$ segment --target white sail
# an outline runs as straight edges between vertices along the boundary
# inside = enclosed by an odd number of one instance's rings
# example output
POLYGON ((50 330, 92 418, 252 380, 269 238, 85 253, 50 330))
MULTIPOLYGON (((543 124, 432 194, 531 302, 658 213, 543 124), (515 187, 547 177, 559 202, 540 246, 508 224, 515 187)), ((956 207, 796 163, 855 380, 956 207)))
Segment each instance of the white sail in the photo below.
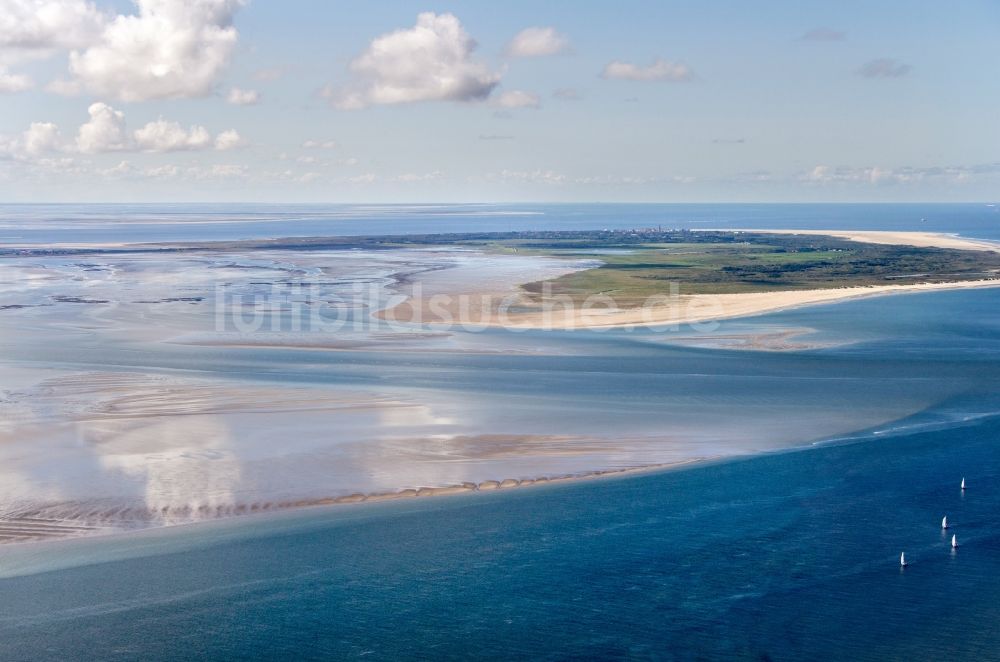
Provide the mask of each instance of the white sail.
POLYGON ((903 567, 907 566, 907 562, 905 558, 905 552, 901 552, 900 559, 900 565, 903 567))
POLYGON ((947 529, 948 525, 947 516, 944 516, 941 523, 941 528, 943 529, 947 529))
POLYGON ((953 535, 951 542, 951 547, 953 548, 957 548, 958 546, 957 539, 957 535, 953 535))
POLYGON ((964 476, 961 481, 961 489, 964 490, 966 489, 966 482, 964 476))

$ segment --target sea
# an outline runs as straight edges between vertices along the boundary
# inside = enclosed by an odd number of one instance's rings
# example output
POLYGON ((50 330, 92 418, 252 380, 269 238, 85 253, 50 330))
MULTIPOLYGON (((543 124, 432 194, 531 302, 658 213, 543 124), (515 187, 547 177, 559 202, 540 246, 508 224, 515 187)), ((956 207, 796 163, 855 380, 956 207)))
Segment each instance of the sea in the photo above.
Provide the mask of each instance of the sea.
MULTIPOLYGON (((490 492, 363 504, 313 507, 84 538, 0 546, 0 660, 369 659, 883 660, 1000 659, 1000 318, 1000 289, 969 289, 854 300, 737 320, 709 333, 724 342, 687 343, 648 332, 549 331, 522 341, 588 351, 461 355, 391 361, 363 355, 331 359, 324 370, 364 385, 384 379, 446 399, 496 403, 515 427, 529 420, 555 429, 593 423, 603 435, 704 425, 755 441, 734 455, 658 470, 490 492), (807 329, 813 341, 772 352, 729 347, 725 337, 770 329, 807 329)), ((344 206, 182 205, 0 205, 0 232, 4 245, 96 244, 299 236, 650 227, 858 229, 948 232, 981 239, 1000 239, 1000 209, 985 203, 954 205, 528 205, 344 206)), ((78 361, 55 350, 55 362, 78 361)))

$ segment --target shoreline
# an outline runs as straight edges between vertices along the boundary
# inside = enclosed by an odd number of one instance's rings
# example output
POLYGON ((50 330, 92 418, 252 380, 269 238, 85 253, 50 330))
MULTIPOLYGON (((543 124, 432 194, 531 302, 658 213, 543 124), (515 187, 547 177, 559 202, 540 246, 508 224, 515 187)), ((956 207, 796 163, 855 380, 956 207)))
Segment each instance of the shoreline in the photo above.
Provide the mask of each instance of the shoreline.
POLYGON ((237 520, 250 515, 273 514, 317 508, 398 501, 409 499, 475 494, 628 476, 676 469, 696 465, 730 456, 703 456, 668 462, 522 479, 511 478, 486 480, 478 483, 468 482, 456 485, 428 486, 369 493, 355 493, 333 497, 322 497, 285 501, 264 501, 260 503, 227 507, 223 510, 202 508, 184 512, 190 515, 203 513, 204 517, 172 523, 154 523, 147 526, 116 527, 111 524, 94 525, 66 520, 44 520, 29 517, 0 521, 0 528, 9 530, 13 533, 0 533, 0 549, 35 544, 130 535, 141 532, 188 526, 212 521, 237 520), (21 519, 25 527, 41 535, 20 536, 13 532, 21 519))
MULTIPOLYGON (((519 282, 509 293, 478 293, 465 296, 480 299, 470 308, 467 301, 408 300, 394 307, 377 311, 372 315, 378 319, 394 322, 439 325, 461 325, 518 330, 606 329, 697 324, 783 311, 804 306, 833 303, 866 297, 917 292, 1000 286, 1000 278, 974 280, 884 285, 850 286, 835 288, 742 293, 677 295, 671 296, 668 304, 627 309, 574 307, 570 310, 551 311, 530 300, 519 282), (408 307, 410 315, 399 316, 408 307), (521 308, 516 313, 506 308, 521 308), (470 311, 475 317, 469 320, 470 311)), ((950 233, 905 231, 762 229, 705 229, 698 231, 715 231, 836 237, 856 242, 920 247, 1000 252, 1000 242, 965 238, 950 233)))
POLYGON ((1000 278, 900 285, 881 285, 767 292, 679 295, 670 298, 669 304, 627 309, 610 309, 575 307, 571 309, 549 310, 542 309, 525 312, 513 312, 502 307, 516 297, 523 299, 523 294, 482 295, 474 319, 462 317, 470 310, 461 303, 421 300, 415 308, 413 299, 395 306, 377 311, 372 316, 389 323, 498 328, 516 331, 541 330, 608 329, 714 323, 721 320, 749 317, 807 306, 842 302, 856 299, 898 294, 1000 287, 1000 278))
MULTIPOLYGON (((532 302, 523 291, 519 294, 499 291, 480 294, 488 299, 474 310, 482 318, 469 325, 519 330, 542 329, 606 329, 706 323, 724 319, 741 318, 806 306, 834 303, 865 297, 986 287, 1000 287, 1000 278, 978 280, 862 286, 820 289, 720 294, 675 295, 662 305, 631 309, 558 310, 548 313, 532 302), (493 299, 519 299, 519 308, 502 314, 493 308, 493 299)), ((41 519, 31 522, 32 515, 1 521, 0 542, 13 545, 125 533, 205 521, 237 518, 248 514, 289 511, 308 507, 390 501, 410 498, 477 493, 667 470, 700 464, 717 457, 695 457, 669 462, 522 479, 513 478, 428 487, 393 488, 387 491, 301 499, 260 499, 254 503, 206 507, 182 507, 168 515, 177 515, 177 523, 170 522, 168 517, 157 519, 158 512, 139 506, 122 507, 122 526, 116 526, 115 522, 90 524, 73 520, 41 519)), ((869 240, 909 237, 911 241, 940 241, 950 236, 936 233, 904 233, 870 232, 869 240)), ((422 312, 425 301, 412 299, 398 306, 372 313, 384 319, 408 304, 422 312)), ((836 231, 760 231, 774 232, 844 236, 836 231)), ((514 274, 503 274, 498 291, 518 276, 514 274)), ((432 325, 446 322, 431 319, 419 322, 432 325)), ((980 241, 968 240, 979 247, 980 241)), ((359 349, 353 346, 336 349, 359 349)), ((776 342, 786 342, 780 336, 776 342)))
POLYGON ((910 231, 839 230, 772 229, 757 229, 748 228, 732 230, 718 229, 720 230, 699 229, 693 231, 724 231, 754 233, 821 236, 829 236, 857 242, 888 245, 903 245, 916 247, 989 251, 1000 252, 1000 242, 982 239, 967 238, 957 234, 938 232, 910 231))

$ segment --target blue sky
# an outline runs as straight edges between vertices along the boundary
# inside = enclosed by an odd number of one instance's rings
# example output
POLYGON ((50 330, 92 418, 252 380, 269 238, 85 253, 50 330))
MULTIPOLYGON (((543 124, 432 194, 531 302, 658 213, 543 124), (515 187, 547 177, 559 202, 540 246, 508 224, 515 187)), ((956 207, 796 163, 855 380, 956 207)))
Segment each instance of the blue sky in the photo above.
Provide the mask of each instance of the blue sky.
POLYGON ((197 0, 140 0, 136 3, 77 0, 0 0, 0 199, 11 201, 593 201, 862 201, 995 199, 1000 176, 1000 4, 993 1, 937 2, 452 2, 448 3, 197 0))

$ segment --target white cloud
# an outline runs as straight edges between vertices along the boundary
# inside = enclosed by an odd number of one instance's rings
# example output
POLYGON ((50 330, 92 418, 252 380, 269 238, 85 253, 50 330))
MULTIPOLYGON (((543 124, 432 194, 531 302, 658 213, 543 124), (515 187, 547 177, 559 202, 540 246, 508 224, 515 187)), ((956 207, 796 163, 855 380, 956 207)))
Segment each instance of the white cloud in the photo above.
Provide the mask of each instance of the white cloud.
POLYGON ((248 175, 249 170, 245 165, 231 164, 215 164, 207 172, 213 177, 225 178, 244 177, 248 175))
POLYGON ((208 130, 201 126, 193 126, 188 129, 183 128, 179 123, 161 119, 149 123, 134 132, 135 145, 141 150, 151 152, 163 152, 205 149, 212 144, 212 138, 208 130))
POLYGON ((606 66, 601 74, 603 78, 642 81, 666 81, 681 82, 693 80, 693 72, 686 64, 673 62, 658 58, 651 64, 644 67, 633 63, 618 61, 613 61, 606 66))
POLYGON ((186 173, 190 178, 198 180, 206 180, 221 179, 226 180, 247 178, 250 173, 248 166, 237 164, 215 164, 208 167, 198 166, 194 166, 187 169, 186 173))
POLYGON ((148 123, 132 133, 128 130, 124 113, 103 102, 96 102, 88 108, 89 120, 79 127, 73 140, 69 142, 63 141, 57 124, 45 122, 35 122, 16 139, 5 139, 0 135, 0 153, 20 159, 36 160, 45 153, 60 151, 90 154, 133 151, 158 152, 168 152, 186 150, 230 150, 245 144, 244 139, 234 130, 223 131, 214 137, 206 128, 198 125, 185 128, 176 122, 160 119, 148 123))
POLYGON ((126 131, 124 114, 101 102, 96 102, 87 109, 91 119, 80 127, 77 135, 76 144, 78 150, 85 153, 91 153, 126 150, 132 148, 132 142, 126 131))
POLYGON ((506 50, 508 55, 514 57, 534 57, 554 55, 566 51, 569 47, 569 40, 565 35, 558 33, 553 27, 529 27, 518 33, 508 45, 506 50))
POLYGON ((302 145, 303 148, 312 149, 332 149, 337 147, 336 141, 332 140, 306 140, 302 145))
POLYGON ((407 173, 401 174, 393 178, 393 181, 404 183, 415 183, 441 180, 444 174, 440 171, 433 171, 426 173, 407 173))
POLYGON ((127 101, 205 96, 211 92, 228 63, 237 42, 238 34, 232 23, 233 17, 245 0, 136 0, 138 14, 118 15, 106 25, 96 42, 83 49, 70 52, 69 69, 73 80, 58 82, 52 89, 63 92, 87 91, 127 101))
POLYGON ((29 156, 36 156, 43 153, 60 150, 62 142, 58 126, 53 123, 43 122, 33 122, 23 135, 23 152, 29 156))
POLYGON ((147 176, 153 178, 160 178, 162 179, 173 178, 177 176, 179 172, 179 168, 175 165, 170 164, 148 168, 144 171, 147 176))
POLYGON ((896 78, 905 76, 912 70, 911 66, 890 58, 880 58, 868 62, 858 69, 857 74, 866 78, 896 78))
POLYGON ((685 175, 665 176, 594 175, 585 175, 571 176, 557 171, 540 169, 532 170, 510 170, 506 169, 496 173, 490 173, 485 176, 486 181, 496 181, 509 184, 564 186, 605 186, 614 187, 659 184, 686 185, 696 182, 697 178, 685 175))
POLYGON ((566 175, 552 170, 517 171, 504 169, 499 173, 498 178, 503 181, 509 182, 528 183, 563 184, 570 180, 566 175))
POLYGON ((531 108, 535 109, 540 108, 541 105, 539 96, 522 90, 512 90, 500 94, 496 99, 495 103, 504 108, 531 108))
POLYGON ((254 105, 258 103, 260 99, 259 93, 254 90, 245 90, 237 87, 233 87, 229 91, 226 98, 228 103, 236 105, 254 105))
POLYGON ((7 93, 15 93, 27 90, 34 86, 30 78, 24 75, 10 73, 4 68, 0 66, 0 94, 7 93))
POLYGON ((124 160, 112 167, 99 170, 99 174, 104 177, 111 178, 123 178, 133 176, 138 174, 138 170, 129 162, 124 160))
POLYGON ((449 13, 439 15, 428 12, 418 14, 416 26, 383 35, 373 40, 366 51, 353 61, 350 67, 356 78, 352 87, 340 92, 329 90, 324 94, 331 97, 338 108, 357 109, 371 105, 407 103, 425 101, 467 101, 482 100, 489 96, 502 76, 472 57, 476 43, 465 31, 457 18, 449 13))
POLYGON ((219 133, 216 137, 214 143, 216 149, 222 151, 226 151, 238 148, 246 145, 245 139, 241 137, 237 131, 232 129, 219 133))
POLYGON ((810 171, 801 175, 800 179, 806 182, 817 184, 839 184, 847 183, 877 185, 898 184, 919 181, 926 177, 953 174, 959 174, 959 170, 938 168, 924 169, 906 167, 895 169, 876 166, 868 167, 849 167, 845 166, 833 167, 822 165, 817 165, 810 171))
POLYGON ((34 122, 23 132, 18 136, 12 138, 0 135, 0 161, 6 158, 21 161, 36 161, 42 159, 47 154, 62 150, 63 146, 57 125, 46 122, 34 122))
POLYGON ((82 0, 0 0, 0 48, 7 52, 20 51, 19 55, 26 56, 32 51, 48 54, 54 50, 84 47, 93 43, 98 37, 109 19, 107 15, 97 9, 93 2, 82 0))

